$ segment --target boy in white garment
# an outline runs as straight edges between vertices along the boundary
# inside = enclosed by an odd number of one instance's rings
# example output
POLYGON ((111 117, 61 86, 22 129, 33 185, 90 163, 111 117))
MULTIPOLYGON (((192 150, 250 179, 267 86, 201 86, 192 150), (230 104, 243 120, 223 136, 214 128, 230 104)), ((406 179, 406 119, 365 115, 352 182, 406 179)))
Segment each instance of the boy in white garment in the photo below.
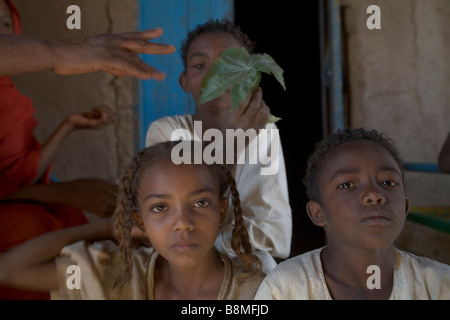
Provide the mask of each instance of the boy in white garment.
POLYGON ((391 299, 424 300, 450 299, 450 266, 397 249, 393 243, 402 230, 409 207, 409 202, 405 195, 403 166, 396 149, 389 138, 375 130, 369 131, 362 129, 347 129, 334 134, 317 145, 316 149, 309 159, 304 182, 310 200, 307 205, 307 212, 313 223, 324 228, 327 238, 327 245, 284 261, 277 266, 263 281, 254 299, 318 299, 322 300, 341 299, 391 299))

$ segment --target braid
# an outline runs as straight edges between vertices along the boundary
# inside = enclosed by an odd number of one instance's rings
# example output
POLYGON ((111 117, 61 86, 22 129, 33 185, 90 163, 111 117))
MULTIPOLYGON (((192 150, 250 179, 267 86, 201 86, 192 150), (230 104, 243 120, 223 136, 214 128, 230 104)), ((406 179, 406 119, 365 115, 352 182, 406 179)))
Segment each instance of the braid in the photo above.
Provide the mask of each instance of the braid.
POLYGON ((122 261, 119 276, 114 284, 114 288, 120 290, 130 282, 132 277, 132 252, 131 245, 132 243, 131 230, 133 226, 133 212, 137 210, 138 205, 135 199, 135 194, 134 189, 136 174, 140 167, 140 162, 144 153, 141 151, 133 158, 127 169, 126 173, 123 177, 117 201, 117 207, 114 213, 115 227, 119 244, 120 256, 122 261))
POLYGON ((248 232, 244 224, 243 214, 240 202, 240 196, 236 186, 235 180, 227 165, 220 165, 221 170, 225 176, 225 180, 231 191, 233 208, 235 220, 235 225, 232 232, 231 245, 238 257, 244 264, 244 271, 248 273, 257 272, 262 269, 262 264, 258 257, 252 253, 252 247, 248 232), (254 271, 253 264, 257 264, 259 268, 254 271))

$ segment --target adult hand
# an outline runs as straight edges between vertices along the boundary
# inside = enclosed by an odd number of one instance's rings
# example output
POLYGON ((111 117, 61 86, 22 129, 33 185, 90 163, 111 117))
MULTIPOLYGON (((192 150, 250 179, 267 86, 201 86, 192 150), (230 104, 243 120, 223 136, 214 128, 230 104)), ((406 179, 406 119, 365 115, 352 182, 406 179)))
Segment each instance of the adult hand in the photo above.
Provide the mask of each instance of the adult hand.
MULTIPOLYGON (((150 241, 147 235, 144 230, 143 230, 138 226, 136 224, 134 220, 131 229, 131 234, 130 232, 131 240, 131 246, 136 249, 143 246, 146 247, 150 248, 152 246, 150 241)), ((114 218, 112 218, 107 220, 113 221, 111 223, 112 237, 114 241, 118 244, 119 244, 119 236, 116 228, 114 225, 116 222, 114 218)))
POLYGON ((136 249, 142 246, 150 248, 152 246, 150 241, 146 233, 136 225, 134 224, 131 231, 132 243, 132 247, 136 249))
POLYGON ((48 41, 48 45, 52 48, 55 56, 55 62, 53 71, 58 74, 77 74, 96 71, 104 71, 116 76, 134 76, 141 79, 149 79, 162 80, 165 78, 165 74, 150 66, 140 59, 139 54, 172 54, 175 50, 175 46, 149 42, 148 40, 154 39, 160 37, 164 31, 160 28, 156 28, 144 31, 115 34, 106 34, 98 35, 79 40, 48 41))
POLYGON ((63 187, 60 193, 60 201, 66 203, 78 208, 102 217, 108 217, 112 216, 116 207, 117 187, 115 184, 106 180, 98 179, 79 179, 67 182, 61 183, 63 187))
POLYGON ((72 129, 99 129, 104 127, 114 122, 115 121, 114 112, 112 108, 108 106, 95 106, 89 111, 70 115, 66 118, 66 122, 72 126, 72 129))

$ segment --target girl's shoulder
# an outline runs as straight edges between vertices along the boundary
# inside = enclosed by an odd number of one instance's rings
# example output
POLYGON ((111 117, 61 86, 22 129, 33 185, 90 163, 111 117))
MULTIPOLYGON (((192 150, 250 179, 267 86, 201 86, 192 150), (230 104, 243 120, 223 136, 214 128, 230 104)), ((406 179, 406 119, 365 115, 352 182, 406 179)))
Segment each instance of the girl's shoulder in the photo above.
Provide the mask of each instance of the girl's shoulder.
POLYGON ((218 298, 218 300, 253 300, 254 297, 259 286, 266 275, 263 271, 255 272, 245 272, 244 265, 238 258, 231 258, 222 253, 218 252, 218 254, 224 264, 225 268, 224 278, 218 298))
MULTIPOLYGON (((60 291, 52 293, 52 299, 108 299, 116 278, 119 275, 121 263, 120 250, 116 243, 110 240, 105 240, 92 243, 88 241, 82 240, 66 246, 62 249, 59 257, 55 259, 57 269, 60 291), (67 282, 70 276, 79 283, 77 291, 67 286, 67 282)), ((141 247, 133 250, 133 277, 139 279, 146 276, 149 263, 154 252, 154 248, 141 247)))

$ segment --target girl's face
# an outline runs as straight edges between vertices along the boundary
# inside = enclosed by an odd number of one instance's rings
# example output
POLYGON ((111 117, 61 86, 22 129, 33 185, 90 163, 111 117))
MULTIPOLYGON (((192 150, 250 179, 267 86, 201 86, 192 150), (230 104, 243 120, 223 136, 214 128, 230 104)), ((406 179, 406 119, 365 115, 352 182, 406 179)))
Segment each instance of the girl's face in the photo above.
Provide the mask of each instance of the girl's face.
POLYGON ((321 225, 325 227, 329 243, 338 243, 354 247, 375 249, 390 246, 402 230, 408 209, 408 200, 405 195, 401 171, 396 161, 383 146, 370 142, 357 142, 339 146, 328 161, 319 179, 319 184, 322 198, 321 215, 322 220, 321 225))
MULTIPOLYGON (((185 92, 190 93, 194 99, 197 106, 198 101, 201 93, 201 83, 208 71, 210 67, 214 65, 216 58, 226 49, 230 47, 242 47, 241 43, 232 35, 224 32, 218 33, 206 33, 199 36, 191 43, 186 55, 186 71, 180 75, 180 84, 185 92)), ((230 94, 226 91, 223 95, 200 106, 214 111, 221 110, 229 110, 231 106, 230 94)))
POLYGON ((140 215, 136 213, 135 218, 149 238, 154 249, 173 266, 188 267, 194 267, 207 256, 214 253, 213 247, 217 237, 219 229, 228 207, 228 199, 220 197, 218 181, 206 165, 178 165, 161 161, 146 169, 142 177, 139 192, 137 197, 141 210, 140 215))
POLYGON ((0 0, 0 33, 13 34, 13 25, 11 15, 9 8, 4 0, 0 0))

